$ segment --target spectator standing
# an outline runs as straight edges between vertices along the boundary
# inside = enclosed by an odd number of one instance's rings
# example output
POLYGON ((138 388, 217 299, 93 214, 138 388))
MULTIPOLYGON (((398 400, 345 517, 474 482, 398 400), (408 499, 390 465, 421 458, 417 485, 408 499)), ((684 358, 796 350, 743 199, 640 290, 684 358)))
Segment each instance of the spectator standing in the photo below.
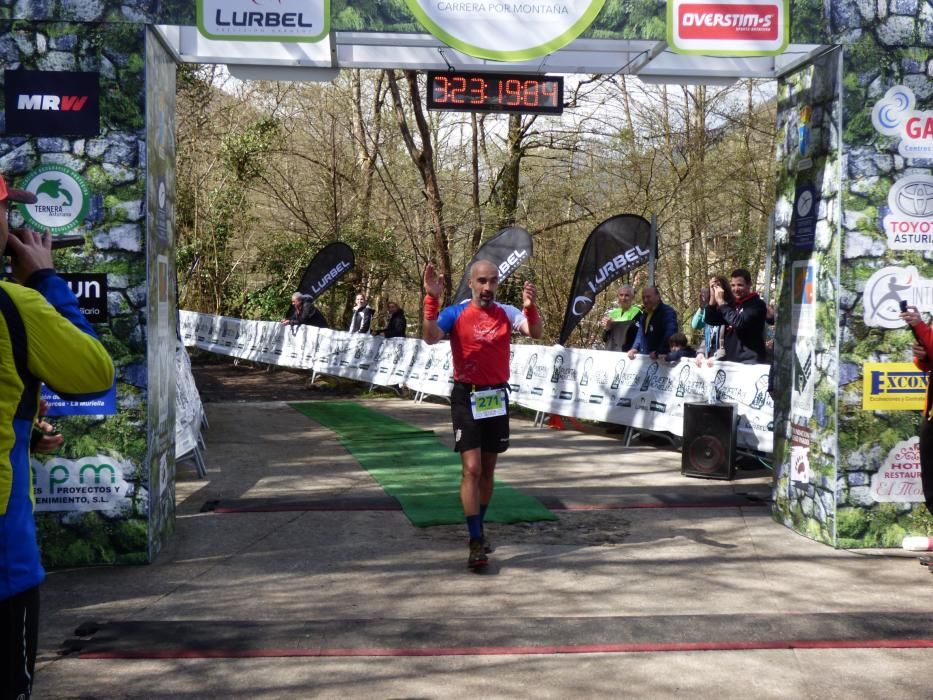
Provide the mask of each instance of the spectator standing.
POLYGON ((723 359, 725 355, 723 329, 721 325, 706 323, 706 310, 711 300, 711 289, 715 283, 726 292, 726 299, 730 304, 733 300, 729 284, 725 277, 718 276, 711 279, 709 285, 700 291, 699 307, 691 319, 691 327, 695 330, 703 329, 703 346, 696 351, 697 358, 702 359, 707 357, 715 359, 723 359))
POLYGON ((635 297, 635 291, 631 285, 625 284, 619 287, 617 295, 618 305, 610 310, 604 317, 602 322, 604 327, 603 340, 606 344, 606 350, 627 352, 633 345, 637 331, 636 324, 642 313, 641 307, 634 303, 635 297))
MULTIPOLYGON (((933 514, 933 381, 928 381, 928 386, 923 414, 920 421, 919 436, 920 475, 924 499, 929 512, 933 514)), ((933 367, 933 327, 924 322, 915 305, 900 314, 900 318, 908 324, 913 332, 915 341, 912 348, 915 365, 928 374, 933 367)))
POLYGON ((383 335, 387 338, 400 337, 405 337, 407 333, 407 322, 403 310, 396 303, 389 301, 387 306, 389 317, 386 327, 374 333, 378 335, 383 335))
POLYGON ((725 360, 745 364, 764 364, 768 361, 765 343, 765 327, 768 310, 767 306, 757 293, 751 290, 751 276, 747 270, 740 268, 733 271, 730 276, 730 284, 733 300, 729 300, 725 289, 714 281, 710 288, 711 298, 706 310, 706 323, 724 326, 725 338, 725 360))
POLYGON ((297 292, 292 295, 290 308, 285 319, 281 323, 285 325, 297 326, 298 325, 310 325, 327 329, 328 325, 326 319, 322 313, 313 302, 312 297, 297 292))
POLYGON ((629 358, 633 359, 638 354, 647 354, 653 359, 657 359, 659 355, 666 355, 670 352, 669 339, 678 329, 676 311, 670 306, 662 302, 659 290, 655 285, 643 288, 642 297, 643 314, 636 324, 637 328, 636 337, 634 342, 628 353, 629 358))
POLYGON ((355 306, 354 306, 348 331, 351 333, 369 333, 370 331, 372 317, 374 312, 372 308, 368 305, 366 297, 362 294, 357 294, 355 300, 355 306))
POLYGON ((0 175, 0 252, 8 250, 14 282, 0 281, 0 404, 5 423, 0 431, 0 648, 4 649, 0 662, 0 689, 5 697, 30 698, 38 638, 39 588, 45 576, 38 547, 29 452, 30 439, 40 409, 40 383, 44 383, 60 395, 84 399, 102 395, 112 387, 115 367, 85 318, 68 284, 54 272, 51 253, 51 236, 24 229, 10 231, 7 221, 9 201, 33 203, 37 200, 31 193, 8 188, 0 175))

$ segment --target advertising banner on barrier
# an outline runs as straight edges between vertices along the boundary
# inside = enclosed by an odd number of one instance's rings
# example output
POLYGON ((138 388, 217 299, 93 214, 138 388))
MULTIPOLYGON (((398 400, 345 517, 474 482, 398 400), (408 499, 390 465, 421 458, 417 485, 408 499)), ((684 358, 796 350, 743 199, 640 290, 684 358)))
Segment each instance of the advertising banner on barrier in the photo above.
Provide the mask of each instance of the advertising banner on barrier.
MULTIPOLYGON (((690 360, 667 364, 642 355, 630 360, 625 353, 535 345, 512 345, 510 371, 511 402, 531 410, 682 435, 684 403, 713 399, 738 405, 738 445, 766 453, 773 451, 773 404, 767 392, 769 366, 719 362, 698 366, 690 360)), ((453 381, 450 343, 442 342, 432 346, 413 338, 385 338, 303 326, 291 339, 289 329, 274 322, 237 320, 182 311, 180 327, 183 343, 210 351, 282 366, 301 367, 320 373, 385 386, 401 386, 429 395, 449 397, 453 381), (265 350, 254 350, 265 342, 265 350)))

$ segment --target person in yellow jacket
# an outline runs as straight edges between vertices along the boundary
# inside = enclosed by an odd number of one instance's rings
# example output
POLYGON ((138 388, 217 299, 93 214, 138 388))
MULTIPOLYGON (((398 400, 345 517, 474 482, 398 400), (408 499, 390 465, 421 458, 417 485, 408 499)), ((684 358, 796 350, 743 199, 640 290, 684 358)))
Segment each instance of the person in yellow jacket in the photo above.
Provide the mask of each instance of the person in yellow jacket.
POLYGON ((623 284, 618 288, 618 306, 612 308, 603 316, 602 323, 604 330, 602 338, 607 350, 627 352, 633 345, 637 330, 636 325, 642 314, 642 309, 635 301, 635 290, 631 285, 623 284))
POLYGON ((6 651, 0 657, 0 686, 4 697, 23 698, 30 697, 38 636, 39 587, 45 575, 40 559, 34 515, 34 498, 29 455, 31 434, 39 414, 41 382, 63 397, 78 399, 93 398, 109 391, 114 379, 113 362, 81 313, 78 302, 65 281, 54 273, 51 254, 51 236, 26 229, 10 230, 7 221, 9 201, 36 202, 35 194, 9 188, 0 174, 0 251, 10 258, 13 281, 0 281, 0 647, 6 651))

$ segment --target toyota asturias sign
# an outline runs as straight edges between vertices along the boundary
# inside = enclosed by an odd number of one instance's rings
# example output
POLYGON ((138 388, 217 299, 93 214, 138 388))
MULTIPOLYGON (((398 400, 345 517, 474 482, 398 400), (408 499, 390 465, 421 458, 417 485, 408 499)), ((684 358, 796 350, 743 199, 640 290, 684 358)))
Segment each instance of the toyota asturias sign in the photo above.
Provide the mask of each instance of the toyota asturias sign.
POLYGON ((714 2, 699 0, 669 0, 667 24, 668 28, 668 45, 676 53, 735 56, 772 55, 781 53, 789 44, 789 17, 788 0, 721 0, 714 2))

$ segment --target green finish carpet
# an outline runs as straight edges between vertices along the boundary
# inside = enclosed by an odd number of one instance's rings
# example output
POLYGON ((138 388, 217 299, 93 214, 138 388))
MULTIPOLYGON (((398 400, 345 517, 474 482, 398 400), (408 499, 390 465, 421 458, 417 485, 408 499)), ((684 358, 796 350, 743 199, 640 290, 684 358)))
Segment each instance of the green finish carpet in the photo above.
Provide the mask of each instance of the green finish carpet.
MULTIPOLYGON (((432 431, 426 431, 349 401, 322 401, 317 402, 289 403, 291 407, 337 434, 341 443, 389 495, 396 499, 413 525, 420 527, 435 525, 464 523, 464 517, 459 498, 461 467, 459 455, 445 446, 432 431)), ((556 520, 556 516, 536 499, 524 494, 497 479, 494 495, 485 520, 503 523, 545 520, 556 520)))

